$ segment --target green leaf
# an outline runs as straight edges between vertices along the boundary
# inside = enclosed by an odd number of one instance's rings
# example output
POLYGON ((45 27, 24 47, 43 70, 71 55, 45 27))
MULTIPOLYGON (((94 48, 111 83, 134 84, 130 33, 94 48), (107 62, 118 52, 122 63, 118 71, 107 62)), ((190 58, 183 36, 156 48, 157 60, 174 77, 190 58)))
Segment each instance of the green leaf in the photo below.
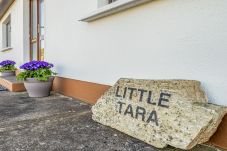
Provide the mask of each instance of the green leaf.
POLYGON ((18 69, 13 65, 6 65, 8 66, 0 67, 0 72, 10 71, 14 71, 18 69))
POLYGON ((17 80, 23 80, 23 81, 27 79, 28 78, 34 78, 40 81, 48 81, 48 79, 52 76, 57 74, 53 72, 50 69, 46 68, 40 68, 40 69, 32 71, 28 70, 26 70, 22 72, 17 75, 17 80))

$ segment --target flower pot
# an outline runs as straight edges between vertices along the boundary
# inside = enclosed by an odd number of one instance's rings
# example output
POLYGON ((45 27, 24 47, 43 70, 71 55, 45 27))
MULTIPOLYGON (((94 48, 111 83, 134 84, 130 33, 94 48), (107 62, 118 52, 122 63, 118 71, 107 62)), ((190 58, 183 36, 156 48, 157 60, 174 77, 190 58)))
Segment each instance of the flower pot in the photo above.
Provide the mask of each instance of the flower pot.
POLYGON ((5 72, 0 72, 0 77, 14 76, 15 76, 15 71, 3 71, 5 72))
POLYGON ((55 77, 50 77, 48 81, 41 81, 37 80, 34 78, 28 78, 24 81, 24 85, 29 95, 29 97, 46 97, 50 95, 50 93, 52 86, 54 78, 55 77))

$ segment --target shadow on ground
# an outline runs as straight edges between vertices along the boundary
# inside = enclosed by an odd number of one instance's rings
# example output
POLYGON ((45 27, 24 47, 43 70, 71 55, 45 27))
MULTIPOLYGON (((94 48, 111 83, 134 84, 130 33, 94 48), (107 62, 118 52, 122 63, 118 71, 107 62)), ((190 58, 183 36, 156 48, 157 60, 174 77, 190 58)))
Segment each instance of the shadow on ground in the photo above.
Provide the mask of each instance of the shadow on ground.
MULTIPOLYGON (((49 97, 45 98, 29 98, 27 93, 22 93, 0 92, 0 151, 16 151, 14 150, 28 151, 32 150, 39 151, 75 151, 79 150, 86 151, 180 151, 177 149, 171 148, 157 149, 149 145, 115 130, 97 123, 91 119, 91 106, 80 101, 65 97, 58 94, 53 94, 49 97)), ((193 149, 193 151, 217 151, 217 149, 206 146, 200 145, 193 149)))

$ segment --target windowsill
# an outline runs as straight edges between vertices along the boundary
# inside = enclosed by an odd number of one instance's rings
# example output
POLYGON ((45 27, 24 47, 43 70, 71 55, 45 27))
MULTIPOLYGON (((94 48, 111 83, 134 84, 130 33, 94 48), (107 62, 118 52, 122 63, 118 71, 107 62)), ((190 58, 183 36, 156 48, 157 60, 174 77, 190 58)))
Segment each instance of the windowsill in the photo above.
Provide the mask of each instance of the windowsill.
POLYGON ((91 22, 98 19, 114 14, 130 8, 133 7, 134 7, 141 4, 152 1, 153 0, 121 0, 117 1, 102 7, 97 9, 96 11, 92 12, 89 14, 85 16, 78 20, 80 21, 87 22, 91 22))
POLYGON ((7 47, 0 50, 2 52, 8 51, 14 49, 11 47, 7 47))

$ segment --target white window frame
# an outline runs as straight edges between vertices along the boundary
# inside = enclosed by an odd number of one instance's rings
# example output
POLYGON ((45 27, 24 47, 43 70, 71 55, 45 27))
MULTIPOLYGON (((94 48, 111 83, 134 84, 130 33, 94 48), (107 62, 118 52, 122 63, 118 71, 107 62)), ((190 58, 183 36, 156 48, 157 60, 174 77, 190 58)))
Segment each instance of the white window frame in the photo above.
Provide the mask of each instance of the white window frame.
POLYGON ((110 4, 118 0, 108 0, 108 4, 110 4))
POLYGON ((80 19, 79 20, 79 21, 90 22, 91 22, 104 17, 117 13, 135 6, 143 4, 149 2, 154 1, 152 0, 116 0, 112 2, 111 2, 108 0, 98 0, 98 9, 85 16, 80 19))
POLYGON ((3 21, 2 26, 2 51, 4 51, 10 49, 11 49, 11 38, 12 40, 11 36, 12 38, 11 34, 12 36, 11 31, 11 15, 7 15, 9 16, 3 21))
POLYGON ((5 24, 6 28, 6 45, 5 43, 6 47, 11 47, 11 21, 10 20, 5 24))

